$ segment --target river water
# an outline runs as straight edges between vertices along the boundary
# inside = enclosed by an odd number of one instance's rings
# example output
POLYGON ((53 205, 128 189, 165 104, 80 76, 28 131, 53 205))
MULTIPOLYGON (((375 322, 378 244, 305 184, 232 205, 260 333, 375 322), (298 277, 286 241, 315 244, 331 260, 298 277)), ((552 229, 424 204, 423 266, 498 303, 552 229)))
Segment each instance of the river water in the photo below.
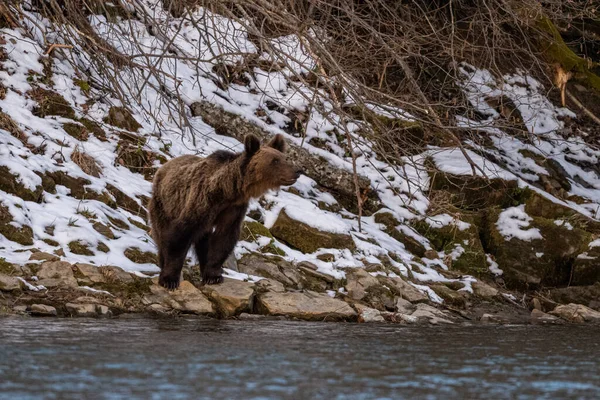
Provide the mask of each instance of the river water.
POLYGON ((0 399, 362 399, 563 399, 567 398, 600 399, 600 329, 588 326, 513 326, 408 327, 376 324, 312 323, 277 321, 228 321, 189 319, 167 320, 102 320, 2 318, 0 322, 0 399))

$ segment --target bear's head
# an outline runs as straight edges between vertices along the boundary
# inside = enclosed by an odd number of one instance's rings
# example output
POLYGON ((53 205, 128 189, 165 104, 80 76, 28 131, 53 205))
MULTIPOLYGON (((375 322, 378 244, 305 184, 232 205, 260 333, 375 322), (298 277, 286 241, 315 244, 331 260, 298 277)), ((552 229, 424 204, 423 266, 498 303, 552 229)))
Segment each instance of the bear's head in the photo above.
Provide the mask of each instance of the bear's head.
POLYGON ((285 154, 286 146, 283 136, 279 134, 266 144, 261 146, 260 140, 255 136, 250 134, 246 136, 244 141, 245 151, 245 156, 248 162, 244 176, 244 189, 245 193, 248 198, 256 198, 261 196, 270 189, 275 189, 281 186, 288 186, 294 184, 302 172, 289 161, 288 161, 285 154))

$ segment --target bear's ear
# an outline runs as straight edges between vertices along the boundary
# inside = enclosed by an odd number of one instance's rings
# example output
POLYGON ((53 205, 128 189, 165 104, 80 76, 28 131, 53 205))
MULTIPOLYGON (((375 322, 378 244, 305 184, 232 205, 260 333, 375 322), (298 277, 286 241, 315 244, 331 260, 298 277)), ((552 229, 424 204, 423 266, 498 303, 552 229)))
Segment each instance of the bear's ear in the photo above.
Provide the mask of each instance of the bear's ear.
POLYGON ((283 153, 286 149, 286 144, 283 135, 279 134, 277 134, 268 144, 268 146, 273 148, 283 153))
POLYGON ((249 157, 253 156, 260 148, 260 141, 255 135, 251 134, 250 134, 245 137, 244 141, 245 151, 249 157))

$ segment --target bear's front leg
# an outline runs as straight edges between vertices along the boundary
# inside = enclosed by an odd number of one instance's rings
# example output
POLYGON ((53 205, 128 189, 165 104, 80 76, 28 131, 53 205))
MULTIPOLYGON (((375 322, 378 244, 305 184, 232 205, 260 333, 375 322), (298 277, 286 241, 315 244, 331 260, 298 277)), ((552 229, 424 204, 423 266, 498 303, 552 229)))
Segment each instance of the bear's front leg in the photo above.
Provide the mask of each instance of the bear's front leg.
POLYGON ((222 212, 216 220, 214 231, 209 235, 207 245, 206 265, 201 266, 202 279, 204 284, 218 284, 223 282, 222 274, 223 270, 222 266, 233 250, 239 238, 241 225, 245 215, 246 207, 245 205, 230 208, 222 212))

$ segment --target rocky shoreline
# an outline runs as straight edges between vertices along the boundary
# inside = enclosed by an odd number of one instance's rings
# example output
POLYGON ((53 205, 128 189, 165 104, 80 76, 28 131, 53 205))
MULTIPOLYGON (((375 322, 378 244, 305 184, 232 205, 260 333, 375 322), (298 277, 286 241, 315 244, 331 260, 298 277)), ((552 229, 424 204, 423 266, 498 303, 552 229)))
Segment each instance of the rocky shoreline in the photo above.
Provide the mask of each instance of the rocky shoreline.
POLYGON ((19 315, 37 317, 93 317, 98 318, 169 317, 192 315, 226 319, 251 319, 270 318, 315 321, 382 322, 380 323, 449 325, 464 323, 521 324, 600 323, 600 312, 580 304, 555 304, 538 297, 526 296, 530 301, 518 302, 515 295, 504 291, 494 285, 478 281, 472 283, 472 293, 437 283, 422 291, 399 277, 381 272, 360 268, 346 269, 346 279, 338 280, 319 272, 307 262, 296 264, 257 254, 246 255, 235 266, 240 272, 264 278, 254 282, 227 278, 223 284, 207 286, 198 285, 194 268, 186 270, 180 288, 174 291, 169 291, 157 285, 157 278, 141 273, 129 273, 118 267, 69 263, 52 254, 36 252, 31 255, 29 264, 21 265, 0 262, 0 315, 19 315), (429 289, 445 300, 441 305, 430 300, 429 289))

